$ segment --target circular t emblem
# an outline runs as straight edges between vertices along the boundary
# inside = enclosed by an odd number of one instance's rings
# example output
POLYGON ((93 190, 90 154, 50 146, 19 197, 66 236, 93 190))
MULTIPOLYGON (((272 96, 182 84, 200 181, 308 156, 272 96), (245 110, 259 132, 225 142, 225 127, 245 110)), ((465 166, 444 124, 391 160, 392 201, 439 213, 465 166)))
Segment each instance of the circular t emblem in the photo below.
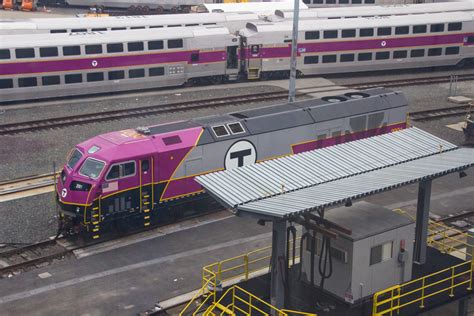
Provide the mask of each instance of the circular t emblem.
POLYGON ((61 192, 61 195, 64 199, 67 195, 67 189, 65 188, 63 188, 61 192))
POLYGON ((92 64, 93 67, 96 67, 98 64, 99 63, 95 60, 93 60, 91 64, 92 64))
POLYGON ((225 169, 228 170, 243 166, 252 164, 256 162, 257 154, 255 147, 250 141, 245 140, 241 140, 233 144, 229 149, 226 154, 224 164, 225 169))
POLYGON ((382 47, 384 47, 388 44, 387 43, 386 41, 382 41, 381 44, 382 47))

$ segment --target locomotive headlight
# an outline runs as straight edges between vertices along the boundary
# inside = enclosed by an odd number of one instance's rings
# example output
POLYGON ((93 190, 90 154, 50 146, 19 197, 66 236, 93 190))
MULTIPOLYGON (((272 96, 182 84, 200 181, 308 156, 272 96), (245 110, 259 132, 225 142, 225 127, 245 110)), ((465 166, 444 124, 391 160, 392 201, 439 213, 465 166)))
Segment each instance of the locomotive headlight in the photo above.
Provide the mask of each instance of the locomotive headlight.
POLYGON ((80 212, 80 208, 78 207, 76 207, 76 213, 79 213, 80 212))

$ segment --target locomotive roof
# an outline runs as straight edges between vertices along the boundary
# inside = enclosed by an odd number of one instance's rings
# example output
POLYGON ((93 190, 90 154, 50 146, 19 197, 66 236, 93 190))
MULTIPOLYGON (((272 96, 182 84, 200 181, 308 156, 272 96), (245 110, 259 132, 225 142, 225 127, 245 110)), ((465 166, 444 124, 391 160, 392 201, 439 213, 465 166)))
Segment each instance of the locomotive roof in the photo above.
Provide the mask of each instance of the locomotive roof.
MULTIPOLYGON (((415 15, 398 16, 368 17, 348 19, 321 19, 301 20, 299 23, 299 32, 315 30, 325 30, 351 28, 351 29, 363 27, 386 27, 400 25, 412 25, 455 22, 464 21, 471 21, 473 18, 473 14, 469 12, 451 12, 447 13, 435 13, 415 15)), ((247 28, 240 33, 249 36, 254 33, 277 32, 292 32, 292 22, 288 21, 283 21, 278 23, 258 22, 251 22, 247 23, 247 28)))
POLYGON ((0 41, 0 47, 4 48, 52 46, 72 44, 78 45, 83 44, 93 44, 110 43, 152 40, 181 39, 203 36, 222 35, 229 35, 229 31, 225 26, 213 25, 211 26, 181 27, 173 28, 172 32, 166 29, 153 29, 117 31, 99 31, 93 32, 67 33, 52 34, 48 33, 31 35, 25 34, 10 36, 7 41, 0 41))

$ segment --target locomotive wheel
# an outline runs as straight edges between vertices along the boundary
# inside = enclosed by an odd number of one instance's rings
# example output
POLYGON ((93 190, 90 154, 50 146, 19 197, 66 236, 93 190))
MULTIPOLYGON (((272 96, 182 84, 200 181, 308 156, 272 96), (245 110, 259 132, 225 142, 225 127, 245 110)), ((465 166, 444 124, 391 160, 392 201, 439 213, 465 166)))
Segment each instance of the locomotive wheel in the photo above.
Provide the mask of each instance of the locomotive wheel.
POLYGON ((163 12, 164 11, 162 6, 158 6, 156 9, 156 11, 158 14, 162 14, 163 12))
POLYGON ((136 9, 136 13, 143 13, 144 10, 142 6, 137 6, 136 9))
POLYGON ((182 10, 183 13, 190 13, 190 7, 186 6, 187 7, 183 7, 182 10))
POLYGON ((136 12, 136 8, 133 4, 132 6, 128 7, 127 11, 130 13, 135 13, 136 12))
POLYGON ((150 12, 150 8, 148 6, 144 6, 142 9, 142 12, 145 13, 149 13, 150 12))
POLYGON ((178 8, 176 7, 172 7, 171 9, 171 13, 176 14, 178 12, 178 8))

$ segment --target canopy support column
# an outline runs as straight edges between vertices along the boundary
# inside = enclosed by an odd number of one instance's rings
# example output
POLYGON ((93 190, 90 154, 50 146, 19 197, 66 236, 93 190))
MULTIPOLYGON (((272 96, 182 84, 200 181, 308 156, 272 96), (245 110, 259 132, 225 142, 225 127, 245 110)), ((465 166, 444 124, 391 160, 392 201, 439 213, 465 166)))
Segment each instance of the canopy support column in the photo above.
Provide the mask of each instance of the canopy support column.
POLYGON ((271 273, 271 305, 279 309, 284 308, 285 306, 285 290, 284 286, 286 251, 286 221, 282 220, 282 221, 273 220, 272 243, 271 273))
POLYGON ((426 255, 427 239, 429 220, 430 203, 431 195, 431 188, 432 180, 422 180, 419 185, 417 207, 416 219, 415 240, 415 247, 414 260, 416 263, 421 265, 426 263, 426 255))

